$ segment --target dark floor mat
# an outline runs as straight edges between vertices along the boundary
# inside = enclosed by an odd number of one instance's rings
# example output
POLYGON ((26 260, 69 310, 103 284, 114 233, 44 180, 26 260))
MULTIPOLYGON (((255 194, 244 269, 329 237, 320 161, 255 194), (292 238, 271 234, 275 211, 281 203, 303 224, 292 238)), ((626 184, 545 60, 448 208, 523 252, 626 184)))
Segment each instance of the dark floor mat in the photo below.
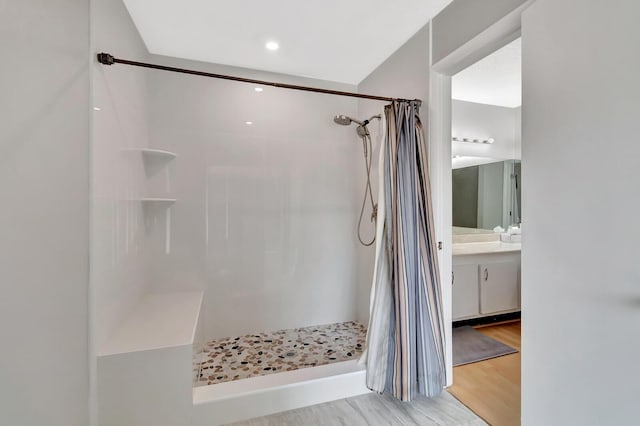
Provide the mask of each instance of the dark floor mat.
POLYGON ((476 362, 518 352, 519 351, 481 333, 469 326, 464 326, 453 329, 453 367, 476 362))

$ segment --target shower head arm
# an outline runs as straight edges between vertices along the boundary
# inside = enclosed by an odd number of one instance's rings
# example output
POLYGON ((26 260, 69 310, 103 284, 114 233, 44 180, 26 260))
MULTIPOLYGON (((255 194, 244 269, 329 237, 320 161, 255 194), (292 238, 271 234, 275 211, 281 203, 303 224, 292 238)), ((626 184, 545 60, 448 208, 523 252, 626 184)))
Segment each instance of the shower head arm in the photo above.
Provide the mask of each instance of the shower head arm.
POLYGON ((381 115, 375 115, 371 117, 363 122, 352 118, 345 115, 336 115, 334 118, 334 123, 347 126, 355 122, 359 127, 364 127, 368 124, 374 119, 381 119, 381 115))
POLYGON ((380 120, 381 118, 381 116, 379 115, 375 115, 366 120, 365 119, 363 123, 358 123, 362 126, 365 126, 369 124, 372 120, 376 119, 380 120))

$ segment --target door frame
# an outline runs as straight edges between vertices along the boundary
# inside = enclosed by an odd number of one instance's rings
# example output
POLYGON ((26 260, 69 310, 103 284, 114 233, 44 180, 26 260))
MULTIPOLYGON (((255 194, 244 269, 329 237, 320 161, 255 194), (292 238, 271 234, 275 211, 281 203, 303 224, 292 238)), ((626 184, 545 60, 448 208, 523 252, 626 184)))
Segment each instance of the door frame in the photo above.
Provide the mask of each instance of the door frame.
MULTIPOLYGON (((536 0, 530 0, 523 4, 454 51, 437 62, 433 64, 433 38, 431 33, 429 38, 430 42, 429 111, 429 165, 432 190, 432 200, 437 240, 442 243, 438 264, 440 273, 441 291, 443 307, 443 319, 445 326, 445 347, 446 387, 451 386, 453 382, 452 343, 452 291, 451 287, 452 267, 452 172, 451 155, 452 103, 451 80, 452 76, 521 36, 521 14, 536 0)), ((431 32, 434 25, 429 25, 431 32)))

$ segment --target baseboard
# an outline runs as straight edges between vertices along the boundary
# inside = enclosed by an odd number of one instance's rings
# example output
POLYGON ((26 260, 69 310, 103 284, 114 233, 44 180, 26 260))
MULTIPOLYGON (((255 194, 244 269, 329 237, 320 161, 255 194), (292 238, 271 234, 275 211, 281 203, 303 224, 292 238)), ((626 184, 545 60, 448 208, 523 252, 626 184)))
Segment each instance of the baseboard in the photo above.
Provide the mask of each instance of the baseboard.
POLYGON ((453 328, 465 326, 473 326, 494 325, 498 323, 508 322, 522 319, 521 318, 521 311, 503 314, 495 315, 485 317, 468 319, 464 320, 454 321, 453 324, 453 328))

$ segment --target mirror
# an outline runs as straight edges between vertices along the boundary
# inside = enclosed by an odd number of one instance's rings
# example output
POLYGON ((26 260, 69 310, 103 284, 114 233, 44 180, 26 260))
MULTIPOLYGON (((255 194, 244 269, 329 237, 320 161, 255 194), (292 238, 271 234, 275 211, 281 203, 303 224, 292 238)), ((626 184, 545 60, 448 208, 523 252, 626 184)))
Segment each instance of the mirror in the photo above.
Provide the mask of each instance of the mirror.
POLYGON ((507 229, 510 225, 519 225, 521 221, 521 160, 507 160, 501 161, 484 158, 485 164, 463 165, 452 170, 453 227, 493 230, 497 226, 507 229))
MULTIPOLYGON (((521 50, 520 39, 516 39, 458 73, 452 77, 451 132, 452 175, 453 179, 453 234, 493 233, 493 229, 498 226, 506 230, 521 223, 521 172, 522 119, 521 114, 521 50)), ((457 240, 485 241, 481 238, 461 238, 457 240)))

